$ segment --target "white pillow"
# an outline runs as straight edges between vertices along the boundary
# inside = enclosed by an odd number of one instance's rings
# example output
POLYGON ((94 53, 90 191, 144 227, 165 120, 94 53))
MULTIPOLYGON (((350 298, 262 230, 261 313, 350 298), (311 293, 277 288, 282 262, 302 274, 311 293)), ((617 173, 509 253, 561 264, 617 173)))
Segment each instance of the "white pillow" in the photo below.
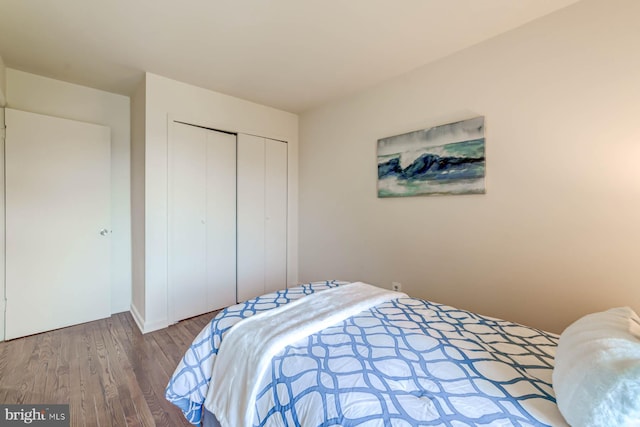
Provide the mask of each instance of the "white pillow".
POLYGON ((570 325, 561 335, 555 357, 555 365, 552 378, 558 407, 568 423, 574 427, 588 427, 640 426, 640 319, 636 313, 627 306, 585 316, 570 325))

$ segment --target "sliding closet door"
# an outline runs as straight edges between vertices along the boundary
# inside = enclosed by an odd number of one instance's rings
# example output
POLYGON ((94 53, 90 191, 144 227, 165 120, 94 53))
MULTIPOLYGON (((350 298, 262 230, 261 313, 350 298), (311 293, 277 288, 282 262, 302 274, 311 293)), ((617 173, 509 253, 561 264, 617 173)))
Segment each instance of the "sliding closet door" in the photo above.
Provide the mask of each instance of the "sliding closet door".
POLYGON ((6 289, 6 338, 10 339, 106 317, 111 314, 110 299, 110 128, 102 126, 14 110, 6 109, 6 289))
POLYGON ((202 129, 186 125, 173 123, 170 137, 168 202, 169 206, 169 240, 168 245, 169 307, 171 320, 176 321, 206 312, 206 228, 206 134, 202 129))
POLYGON ((265 188, 265 149, 264 138, 257 137, 252 135, 238 134, 238 170, 237 183, 238 199, 237 203, 238 215, 237 246, 238 244, 237 291, 238 301, 244 301, 263 294, 265 287, 265 188))
POLYGON ((169 251, 168 258, 169 294, 169 314, 171 321, 176 321, 227 306, 235 303, 235 263, 236 196, 235 185, 235 136, 189 125, 172 122, 170 126, 168 202, 169 208, 169 251))
POLYGON ((265 292, 272 292, 286 287, 286 271, 287 265, 286 252, 287 220, 287 144, 280 141, 265 139, 265 292))
POLYGON ((206 218, 207 240, 207 307, 209 311, 236 304, 236 136, 216 131, 207 131, 207 214, 206 218))
POLYGON ((238 266, 237 270, 238 284, 238 300, 243 301, 273 291, 286 288, 287 187, 287 143, 249 135, 238 134, 238 266))

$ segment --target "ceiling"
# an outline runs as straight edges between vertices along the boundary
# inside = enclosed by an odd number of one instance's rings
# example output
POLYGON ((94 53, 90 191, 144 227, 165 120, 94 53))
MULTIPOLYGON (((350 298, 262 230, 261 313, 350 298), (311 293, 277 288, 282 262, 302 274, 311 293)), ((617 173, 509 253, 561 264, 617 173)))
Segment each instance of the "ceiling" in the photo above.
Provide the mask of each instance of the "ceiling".
POLYGON ((573 0, 182 0, 0 0, 0 55, 8 67, 125 95, 130 95, 145 71, 295 113, 299 113, 334 99, 377 84, 509 30, 577 1, 573 0))

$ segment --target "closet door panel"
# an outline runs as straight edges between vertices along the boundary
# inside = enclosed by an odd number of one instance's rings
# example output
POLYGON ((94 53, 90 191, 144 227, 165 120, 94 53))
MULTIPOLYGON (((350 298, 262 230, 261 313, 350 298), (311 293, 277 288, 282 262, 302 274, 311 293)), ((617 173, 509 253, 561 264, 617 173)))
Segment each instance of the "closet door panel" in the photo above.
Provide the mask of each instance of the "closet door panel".
POLYGON ((237 236, 237 295, 238 301, 243 301, 263 294, 265 287, 265 223, 264 219, 265 211, 265 188, 264 184, 265 172, 265 147, 264 138, 239 133, 238 138, 237 168, 237 219, 238 223, 237 236))
POLYGON ((169 280, 170 297, 169 301, 170 317, 174 322, 207 311, 206 286, 206 181, 206 157, 207 135, 205 130, 184 124, 172 123, 172 133, 170 138, 169 169, 169 181, 168 185, 169 201, 169 280))
POLYGON ((271 292, 286 288, 287 246, 286 242, 287 238, 287 144, 280 141, 265 139, 265 292, 271 292))
POLYGON ((206 221, 207 243, 207 299, 208 311, 231 305, 236 304, 236 136, 214 131, 207 131, 207 152, 206 156, 207 170, 206 186, 207 190, 207 217, 206 221))

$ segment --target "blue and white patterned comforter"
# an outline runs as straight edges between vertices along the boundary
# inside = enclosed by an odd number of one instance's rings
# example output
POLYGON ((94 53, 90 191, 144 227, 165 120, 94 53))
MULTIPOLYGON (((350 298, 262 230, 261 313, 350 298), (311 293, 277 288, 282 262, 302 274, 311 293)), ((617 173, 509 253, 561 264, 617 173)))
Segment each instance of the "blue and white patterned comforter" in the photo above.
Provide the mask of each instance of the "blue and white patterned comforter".
MULTIPOLYGON (((479 426, 561 426, 566 425, 556 406, 551 381, 554 353, 559 337, 542 331, 415 298, 403 298, 381 304, 286 347, 272 360, 270 368, 260 383, 253 424, 259 426, 479 426)), ((313 293, 345 283, 332 281, 305 285, 263 296, 225 309, 198 335, 177 368, 166 390, 167 399, 180 407, 189 421, 195 424, 200 422, 213 366, 221 341, 228 330, 242 319, 313 293)))

